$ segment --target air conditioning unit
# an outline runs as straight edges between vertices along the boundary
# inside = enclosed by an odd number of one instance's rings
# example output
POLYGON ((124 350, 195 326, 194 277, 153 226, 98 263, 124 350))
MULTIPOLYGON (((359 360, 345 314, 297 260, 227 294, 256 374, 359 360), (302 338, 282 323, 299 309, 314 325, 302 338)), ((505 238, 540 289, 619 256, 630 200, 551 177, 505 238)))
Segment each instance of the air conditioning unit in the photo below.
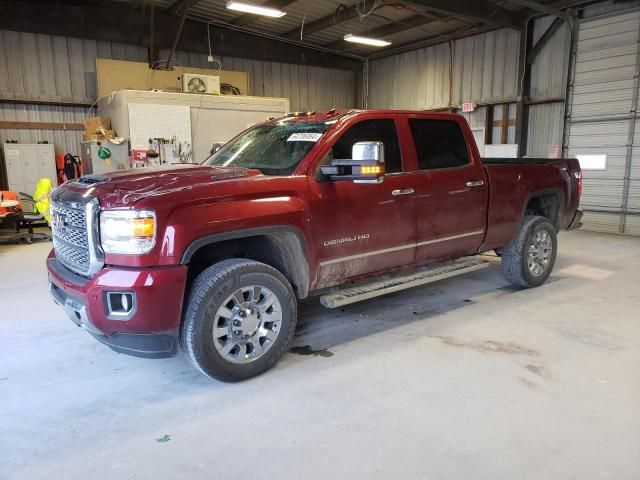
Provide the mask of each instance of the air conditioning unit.
POLYGON ((184 73, 182 76, 182 91, 186 93, 212 94, 219 95, 220 93, 220 77, 211 75, 193 74, 184 73))

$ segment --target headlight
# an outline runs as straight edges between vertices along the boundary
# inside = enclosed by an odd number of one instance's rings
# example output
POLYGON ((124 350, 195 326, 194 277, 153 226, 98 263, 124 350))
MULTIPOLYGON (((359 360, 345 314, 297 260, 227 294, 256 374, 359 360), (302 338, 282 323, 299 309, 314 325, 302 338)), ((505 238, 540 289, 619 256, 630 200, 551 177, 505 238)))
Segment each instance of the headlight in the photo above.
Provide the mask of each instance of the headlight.
POLYGON ((129 254, 141 254, 149 252, 155 244, 156 226, 155 212, 150 210, 105 210, 100 213, 100 230, 101 244, 105 253, 129 254))

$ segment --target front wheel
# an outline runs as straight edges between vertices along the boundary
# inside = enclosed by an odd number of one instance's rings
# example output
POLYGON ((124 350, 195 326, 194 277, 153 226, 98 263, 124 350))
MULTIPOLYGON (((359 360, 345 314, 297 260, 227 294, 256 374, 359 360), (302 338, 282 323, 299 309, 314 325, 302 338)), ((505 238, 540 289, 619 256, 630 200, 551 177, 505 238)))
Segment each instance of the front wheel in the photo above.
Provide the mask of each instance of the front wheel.
POLYGON ((230 259, 218 263, 208 268, 197 277, 191 289, 181 331, 181 346, 190 362, 206 375, 222 381, 235 382, 258 375, 273 366, 286 350, 294 333, 297 314, 297 306, 293 289, 285 277, 277 269, 262 263, 245 259, 230 259))
POLYGON ((503 271, 507 279, 514 284, 525 287, 536 287, 545 282, 552 270, 555 262, 557 250, 557 237, 555 228, 545 217, 537 216, 526 216, 515 238, 505 247, 501 250, 503 271))

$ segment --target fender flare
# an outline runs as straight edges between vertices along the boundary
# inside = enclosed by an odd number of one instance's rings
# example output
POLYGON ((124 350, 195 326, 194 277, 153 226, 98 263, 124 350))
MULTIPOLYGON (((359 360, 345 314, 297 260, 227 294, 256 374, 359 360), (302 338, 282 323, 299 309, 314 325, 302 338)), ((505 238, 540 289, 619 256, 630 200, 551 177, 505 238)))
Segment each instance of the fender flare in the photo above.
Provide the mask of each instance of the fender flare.
POLYGON ((562 228, 565 206, 565 193, 559 188, 549 188, 530 192, 523 203, 518 228, 519 229, 523 222, 526 215, 526 210, 527 206, 532 199, 548 195, 555 195, 558 199, 558 209, 554 227, 556 228, 556 231, 560 231, 562 228))
POLYGON ((281 236, 279 244, 285 246, 283 250, 286 254, 284 261, 289 267, 286 272, 282 272, 292 283, 295 287, 299 298, 307 298, 310 287, 310 271, 306 243, 301 232, 294 227, 287 225, 270 226, 242 229, 202 236, 192 241, 183 252, 179 263, 185 265, 190 262, 194 254, 202 247, 224 241, 265 235, 277 238, 281 236))

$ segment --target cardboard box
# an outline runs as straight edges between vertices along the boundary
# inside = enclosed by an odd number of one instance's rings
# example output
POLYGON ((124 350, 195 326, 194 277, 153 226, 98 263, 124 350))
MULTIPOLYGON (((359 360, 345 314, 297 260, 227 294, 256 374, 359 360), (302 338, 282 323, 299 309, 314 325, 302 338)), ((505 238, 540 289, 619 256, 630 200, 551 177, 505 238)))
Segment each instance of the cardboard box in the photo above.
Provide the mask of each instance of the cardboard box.
POLYGON ((84 120, 84 129, 86 133, 90 134, 94 134, 101 131, 107 131, 111 129, 111 123, 109 118, 103 117, 89 117, 84 120))

